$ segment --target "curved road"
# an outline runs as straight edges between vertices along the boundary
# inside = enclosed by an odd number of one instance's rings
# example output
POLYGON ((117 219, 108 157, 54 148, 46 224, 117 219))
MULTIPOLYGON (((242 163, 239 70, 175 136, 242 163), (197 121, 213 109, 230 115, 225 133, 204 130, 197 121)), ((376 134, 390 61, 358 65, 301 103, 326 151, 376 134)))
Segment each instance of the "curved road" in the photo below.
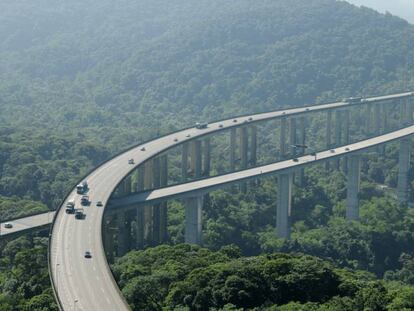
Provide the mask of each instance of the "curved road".
POLYGON ((122 198, 115 199, 111 199, 108 207, 116 210, 123 207, 128 208, 129 204, 136 206, 137 203, 157 203, 172 199, 181 198, 179 199, 202 195, 221 188, 227 185, 278 173, 281 173, 289 170, 294 171, 305 165, 309 165, 324 161, 330 160, 336 157, 343 157, 355 153, 361 152, 379 145, 402 139, 406 137, 414 135, 414 126, 410 126, 399 130, 351 144, 318 152, 316 156, 308 155, 297 157, 297 161, 289 160, 281 161, 265 165, 230 173, 162 188, 158 189, 145 191, 122 198))
MULTIPOLYGON (((104 211, 107 201, 119 182, 131 171, 145 161, 179 144, 204 135, 243 125, 246 122, 253 123, 282 117, 321 111, 337 108, 411 97, 414 93, 410 92, 386 96, 365 99, 360 103, 351 103, 339 102, 258 114, 248 116, 238 117, 236 122, 231 119, 209 124, 207 129, 199 130, 195 128, 191 128, 158 138, 142 145, 137 146, 119 155, 97 168, 86 178, 90 189, 89 194, 92 204, 84 209, 85 219, 81 220, 76 220, 73 215, 66 214, 64 207, 58 210, 52 225, 50 247, 50 259, 49 268, 53 282, 55 293, 63 310, 88 310, 113 311, 130 310, 122 296, 113 278, 104 254, 102 241, 101 228, 104 211), (84 258, 84 251, 91 251, 93 257, 89 259, 84 258), (128 159, 134 158, 136 166, 128 165, 128 159), (104 203, 104 207, 99 207, 95 204, 98 199, 104 203), (146 151, 139 150, 145 145, 146 151)), ((76 205, 80 207, 80 196, 73 190, 68 199, 76 199, 76 205)))

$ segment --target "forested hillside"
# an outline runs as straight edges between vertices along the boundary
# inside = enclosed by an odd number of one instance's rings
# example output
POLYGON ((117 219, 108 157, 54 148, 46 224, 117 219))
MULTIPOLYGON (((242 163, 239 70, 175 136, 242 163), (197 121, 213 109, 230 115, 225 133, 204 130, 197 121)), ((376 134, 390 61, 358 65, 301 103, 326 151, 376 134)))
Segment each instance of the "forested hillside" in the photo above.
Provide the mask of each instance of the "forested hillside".
MULTIPOLYGON (((207 0, 194 1, 140 0, 92 0, 52 1, 6 0, 0 3, 0 218, 5 219, 54 208, 79 178, 96 165, 127 146, 191 124, 246 113, 334 100, 347 96, 383 94, 414 89, 414 27, 401 19, 334 0, 207 0)), ((172 309, 203 309, 205 302, 218 309, 236 310, 244 298, 252 302, 247 306, 274 310, 412 310, 414 278, 414 211, 398 204, 391 190, 396 181, 396 148, 391 146, 383 157, 369 156, 362 166, 361 222, 349 224, 344 219, 345 177, 339 172, 328 174, 318 166, 308 170, 305 189, 295 188, 292 241, 284 241, 274 237, 274 216, 277 188, 273 179, 267 179, 246 194, 221 191, 212 193, 204 212, 204 243, 210 250, 180 245, 176 247, 168 246, 128 254, 114 264, 113 269, 129 303, 139 309, 158 310, 163 306, 172 309), (305 296, 281 296, 276 289, 287 284, 290 289, 301 289, 305 296), (151 262, 165 253, 171 257, 169 261, 151 262), (322 258, 299 255, 281 255, 274 252, 301 253, 322 258), (329 288, 319 288, 320 277, 328 282, 329 288), (258 291, 269 293, 265 298, 256 295, 258 291), (389 186, 385 192, 378 184, 389 186), (277 285, 269 281, 276 276, 277 285), (233 242, 237 247, 225 247, 233 242)), ((54 310, 47 276, 45 239, 34 235, 1 244, 0 279, 0 310, 54 310)), ((183 242, 183 209, 179 202, 171 202, 169 212, 170 245, 183 242)))
POLYGON ((346 3, 329 0, 260 1, 253 3, 247 0, 219 1, 123 1, 118 3, 108 0, 59 2, 44 0, 38 3, 23 1, 4 1, 0 3, 0 89, 1 159, 0 195, 26 195, 34 200, 43 200, 49 195, 47 202, 50 208, 85 169, 128 145, 193 123, 197 120, 211 120, 242 113, 275 109, 282 106, 302 105, 316 101, 329 101, 345 96, 361 94, 371 95, 409 89, 413 87, 414 27, 396 17, 381 15, 372 10, 356 8, 346 3), (59 182, 45 195, 43 182, 51 178, 59 182), (33 186, 26 180, 28 174, 41 175, 33 186), (29 153, 36 160, 20 155, 22 149, 33 149, 29 153), (43 146, 38 141, 50 137, 53 146, 43 146), (59 173, 53 166, 64 167, 59 173))
POLYGON ((270 255, 244 258, 240 257, 240 250, 233 246, 227 246, 216 252, 189 245, 178 245, 174 247, 162 246, 144 251, 135 251, 128 254, 114 266, 114 271, 124 295, 128 300, 133 310, 205 310, 226 310, 319 311, 338 310, 342 311, 369 310, 412 310, 414 306, 414 288, 375 280, 372 275, 363 272, 339 269, 330 263, 314 257, 297 254, 291 255, 276 253, 270 255))

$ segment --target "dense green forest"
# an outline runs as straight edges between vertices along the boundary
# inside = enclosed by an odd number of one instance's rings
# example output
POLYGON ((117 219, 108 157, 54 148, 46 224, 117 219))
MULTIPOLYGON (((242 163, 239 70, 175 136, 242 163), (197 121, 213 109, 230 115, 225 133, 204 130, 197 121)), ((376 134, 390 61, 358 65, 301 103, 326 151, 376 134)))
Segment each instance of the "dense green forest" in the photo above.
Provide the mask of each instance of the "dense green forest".
POLYGON ((169 246, 161 246, 143 251, 133 251, 117 262, 113 269, 124 295, 128 300, 133 310, 161 310, 165 308, 169 310, 253 310, 316 310, 342 310, 346 311, 361 310, 412 310, 414 306, 414 288, 394 283, 377 281, 371 274, 365 272, 340 269, 328 262, 314 257, 297 254, 286 254, 276 253, 254 257, 241 257, 240 250, 235 246, 226 246, 215 252, 196 246, 178 245, 173 247, 169 246))
MULTIPOLYGON (((55 208, 77 180, 93 167, 129 145, 202 121, 317 102, 326 102, 353 95, 375 95, 414 89, 414 26, 399 18, 332 0, 271 0, 131 1, 51 1, 0 1, 0 214, 2 220, 55 208)), ((392 189, 396 183, 396 147, 390 146, 384 156, 368 155, 362 166, 361 223, 344 221, 345 176, 338 171, 328 175, 321 166, 306 170, 306 187, 294 189, 292 240, 286 241, 275 238, 274 231, 277 188, 274 178, 265 179, 246 193, 218 191, 211 194, 204 211, 204 245, 210 250, 182 245, 161 247, 129 253, 113 265, 114 272, 129 303, 139 309, 158 310, 163 306, 172 309, 203 309, 205 304, 217 309, 235 310, 244 307, 274 310, 414 310, 414 210, 397 203, 392 189)), ((2 242, 0 270, 0 310, 51 310, 55 308, 47 274, 46 239, 41 234, 2 242)), ((170 245, 183 243, 183 209, 180 202, 172 201, 169 210, 170 245)), ((261 161, 271 161, 273 153, 270 131, 265 137, 261 161)), ((323 144, 322 138, 317 138, 322 123, 316 117, 311 127, 315 144, 323 144)), ((213 170, 219 170, 222 159, 213 157, 213 170)))

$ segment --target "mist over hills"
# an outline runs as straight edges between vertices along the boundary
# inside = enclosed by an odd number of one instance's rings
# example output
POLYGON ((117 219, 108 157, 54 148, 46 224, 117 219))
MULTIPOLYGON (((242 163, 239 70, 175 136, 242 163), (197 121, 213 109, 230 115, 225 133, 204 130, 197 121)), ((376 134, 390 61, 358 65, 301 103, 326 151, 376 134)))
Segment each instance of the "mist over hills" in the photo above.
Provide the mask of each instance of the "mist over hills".
MULTIPOLYGON (((55 209, 65 195, 86 172, 128 145, 195 123, 246 113, 334 100, 347 96, 383 94, 414 89, 414 26, 397 17, 333 0, 182 0, 178 1, 156 0, 58 0, 3 0, 0 6, 0 220, 55 209)), ((380 191, 378 185, 391 191, 397 182, 397 147, 390 145, 384 157, 369 156, 363 161, 360 196, 361 218, 358 223, 345 220, 346 177, 339 171, 327 171, 315 166, 306 171, 306 187, 296 187, 291 218, 292 241, 278 239, 274 233, 277 186, 273 178, 263 179, 259 186, 249 188, 248 194, 222 191, 212 192, 203 209, 203 248, 183 244, 184 210, 179 201, 168 202, 169 245, 130 252, 112 266, 117 282, 131 307, 141 310, 205 310, 210 307, 222 310, 254 309, 271 311, 308 310, 322 311, 333 310, 414 310, 414 210, 380 191)), ((56 310, 47 269, 47 234, 32 234, 9 241, 0 241, 0 310, 56 310)), ((325 146, 318 117, 310 121, 310 133, 316 144, 325 146)), ((222 160, 213 154, 228 142, 223 139, 212 148, 212 172, 222 160)), ((257 137, 268 143, 275 135, 273 129, 257 137)), ((273 162, 275 157, 274 149, 264 144, 273 162)), ((411 171, 408 182, 414 194, 413 175, 411 171)), ((181 155, 168 155, 172 164, 181 155)))
POLYGON ((346 0, 353 4, 366 6, 374 9, 380 12, 389 12, 394 15, 401 17, 408 20, 412 25, 414 22, 414 2, 410 0, 395 0, 391 1, 387 0, 346 0))
POLYGON ((0 35, 3 39, 0 44, 0 106, 3 112, 1 118, 3 124, 31 125, 59 129, 86 127, 150 127, 162 124, 161 131, 193 122, 197 119, 210 119, 252 111, 259 111, 358 94, 373 94, 410 89, 413 85, 413 26, 398 18, 381 15, 372 10, 355 8, 347 3, 330 0, 256 1, 148 1, 82 1, 58 2, 47 0, 36 3, 22 0, 18 2, 1 2, 0 7, 0 35))

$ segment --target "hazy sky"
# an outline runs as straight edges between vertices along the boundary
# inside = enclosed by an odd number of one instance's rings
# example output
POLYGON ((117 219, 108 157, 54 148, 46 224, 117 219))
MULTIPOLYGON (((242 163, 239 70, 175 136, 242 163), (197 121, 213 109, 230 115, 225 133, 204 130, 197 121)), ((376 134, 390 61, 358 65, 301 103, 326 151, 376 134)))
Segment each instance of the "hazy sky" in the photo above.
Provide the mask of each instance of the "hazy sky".
POLYGON ((363 5, 377 10, 381 12, 389 11, 391 14, 396 15, 403 18, 407 20, 414 25, 414 0, 345 0, 351 3, 358 5, 363 5))

